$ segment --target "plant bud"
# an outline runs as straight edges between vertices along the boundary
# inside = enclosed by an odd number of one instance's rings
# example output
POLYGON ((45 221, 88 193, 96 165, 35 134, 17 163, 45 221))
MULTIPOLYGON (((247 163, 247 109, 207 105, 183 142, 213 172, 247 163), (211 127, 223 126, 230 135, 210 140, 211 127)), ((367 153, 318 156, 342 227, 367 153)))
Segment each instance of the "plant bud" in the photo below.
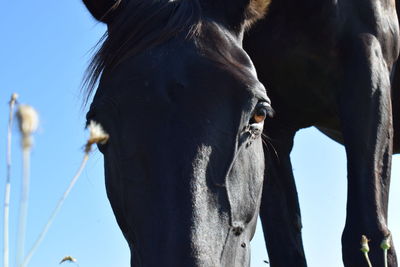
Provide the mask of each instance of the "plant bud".
POLYGON ((104 144, 108 141, 109 137, 109 135, 105 132, 100 124, 92 120, 89 124, 88 126, 90 134, 88 141, 85 148, 85 152, 89 152, 92 144, 96 144, 94 143, 100 144, 104 144))
POLYGON ((391 245, 390 247, 390 234, 384 238, 380 245, 383 250, 387 250, 390 249, 391 245))
POLYGON ((361 243, 361 248, 360 250, 365 253, 368 253, 369 251, 369 247, 368 243, 369 241, 365 235, 362 235, 360 245, 361 243))
POLYGON ((17 93, 13 93, 11 96, 11 102, 14 102, 12 103, 16 102, 17 98, 18 100, 19 95, 17 93))
POLYGON ((39 122, 38 114, 34 108, 28 105, 20 105, 17 111, 17 116, 19 123, 19 127, 21 132, 23 136, 22 144, 24 148, 28 148, 32 146, 32 142, 31 135, 37 130, 39 122))

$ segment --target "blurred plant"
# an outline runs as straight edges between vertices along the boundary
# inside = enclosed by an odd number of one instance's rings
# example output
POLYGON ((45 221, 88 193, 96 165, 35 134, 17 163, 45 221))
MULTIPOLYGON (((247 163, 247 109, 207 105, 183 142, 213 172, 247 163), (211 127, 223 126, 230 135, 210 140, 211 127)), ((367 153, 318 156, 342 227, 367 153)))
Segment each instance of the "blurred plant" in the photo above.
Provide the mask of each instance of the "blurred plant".
POLYGON ((369 246, 368 243, 369 241, 365 235, 362 235, 360 245, 361 243, 361 253, 362 251, 367 262, 369 267, 372 267, 372 265, 369 258, 368 254, 369 250, 369 246))
POLYGON ((17 111, 17 116, 19 123, 19 128, 22 135, 23 166, 23 174, 20 203, 19 212, 18 230, 17 237, 17 250, 16 257, 17 266, 20 267, 22 263, 24 253, 25 243, 26 227, 28 207, 29 190, 30 174, 30 154, 33 142, 32 134, 36 131, 39 123, 38 115, 35 109, 30 106, 26 105, 20 105, 17 111))
POLYGON ((11 182, 11 151, 12 131, 13 121, 14 107, 16 103, 18 96, 16 93, 13 93, 9 102, 9 115, 7 137, 7 147, 6 162, 7 166, 6 171, 5 194, 4 199, 4 214, 3 237, 3 267, 9 267, 9 208, 10 204, 11 182))
POLYGON ((85 167, 88 160, 92 145, 97 143, 104 144, 109 140, 109 134, 105 133, 101 125, 91 120, 88 127, 90 135, 85 145, 84 156, 80 166, 74 177, 72 179, 69 185, 58 202, 50 217, 42 231, 29 252, 25 258, 23 262, 22 267, 27 266, 33 255, 47 233, 54 219, 64 203, 67 197, 77 181, 82 172, 85 167))
POLYGON ((390 232, 383 240, 380 245, 383 250, 384 254, 384 266, 386 267, 388 266, 387 259, 387 252, 390 248, 391 247, 390 244, 390 239, 391 237, 390 232))
MULTIPOLYGON (((57 204, 45 226, 26 257, 24 259, 25 242, 27 218, 29 193, 30 175, 30 155, 33 142, 32 134, 37 130, 39 122, 38 114, 32 106, 24 105, 20 105, 16 113, 19 123, 19 127, 22 137, 21 141, 23 160, 23 174, 21 190, 18 225, 16 261, 17 267, 26 267, 34 253, 44 238, 55 217, 59 211, 73 187, 77 181, 87 163, 93 144, 104 144, 109 140, 109 135, 105 133, 101 125, 91 120, 88 126, 90 135, 84 147, 84 157, 78 170, 60 199, 57 204)), ((10 112, 9 116, 7 140, 7 169, 5 190, 4 213, 4 238, 3 261, 3 267, 9 267, 9 209, 11 185, 11 146, 12 134, 13 112, 18 96, 17 94, 13 94, 9 103, 10 112)), ((63 258, 60 264, 67 261, 74 263, 77 262, 75 258, 68 256, 63 258)))
POLYGON ((65 262, 71 262, 76 263, 77 261, 76 259, 71 256, 67 256, 65 257, 61 260, 59 264, 61 264, 65 262))

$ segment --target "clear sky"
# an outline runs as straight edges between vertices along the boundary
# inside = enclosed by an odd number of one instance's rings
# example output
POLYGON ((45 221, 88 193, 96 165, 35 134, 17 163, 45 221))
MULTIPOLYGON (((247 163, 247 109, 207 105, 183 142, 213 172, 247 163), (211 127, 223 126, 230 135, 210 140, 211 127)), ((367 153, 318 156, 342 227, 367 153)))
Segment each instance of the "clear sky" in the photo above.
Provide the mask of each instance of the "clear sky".
MULTIPOLYGON (((14 91, 20 94, 20 103, 30 104, 38 110, 41 120, 39 131, 36 135, 32 158, 31 188, 28 224, 27 247, 31 246, 78 167, 83 155, 82 148, 88 135, 83 131, 85 111, 81 109, 80 87, 84 70, 90 57, 91 50, 105 30, 104 26, 95 22, 79 0, 21 0, 2 2, 0 21, 0 164, 0 202, 4 197, 6 131, 8 112, 7 102, 14 91)), ((298 132, 292 157, 294 170, 299 193, 303 219, 303 238, 309 267, 342 267, 340 239, 345 220, 346 176, 346 161, 343 147, 331 141, 313 128, 298 132)), ((46 238, 32 260, 30 267, 55 267, 64 256, 70 255, 78 259, 80 267, 129 267, 129 249, 117 226, 105 193, 101 154, 97 151, 92 154, 87 167, 50 230, 46 238)), ((395 155, 393 163, 389 224, 396 243, 400 242, 400 158, 395 155)), ((14 126, 11 215, 11 239, 15 240, 17 212, 20 188, 21 166, 18 131, 14 126)), ((267 258, 261 230, 259 227, 252 244, 252 267, 267 266, 262 262, 267 258)), ((11 260, 14 261, 15 241, 11 245, 11 260)))

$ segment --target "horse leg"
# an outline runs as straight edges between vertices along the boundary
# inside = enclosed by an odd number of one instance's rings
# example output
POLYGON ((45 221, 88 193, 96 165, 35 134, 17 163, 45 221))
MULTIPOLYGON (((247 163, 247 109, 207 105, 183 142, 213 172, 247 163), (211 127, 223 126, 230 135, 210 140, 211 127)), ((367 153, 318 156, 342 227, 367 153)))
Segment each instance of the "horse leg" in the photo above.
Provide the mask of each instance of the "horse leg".
POLYGON ((392 74, 392 110, 393 118, 394 140, 394 146, 393 144, 394 153, 400 153, 400 60, 398 60, 392 74))
POLYGON ((268 127, 265 134, 268 136, 267 145, 265 149, 265 159, 266 165, 261 207, 260 208, 260 215, 263 227, 264 235, 271 267, 287 267, 291 266, 302 267, 306 266, 306 262, 302 243, 301 232, 301 218, 296 187, 294 179, 289 155, 292 148, 295 131, 286 132, 273 130, 271 132, 268 127))
MULTIPOLYGON (((344 83, 339 94, 339 112, 348 164, 348 177, 347 210, 345 227, 342 238, 342 245, 343 259, 345 266, 355 267, 368 266, 360 250, 361 235, 365 235, 371 240, 369 244, 370 249, 369 256, 374 267, 384 266, 383 253, 379 243, 390 233, 387 226, 388 196, 389 191, 393 135, 391 104, 390 81, 388 68, 382 54, 382 50, 379 42, 373 35, 365 34, 348 41, 345 45, 346 49, 343 55, 344 61, 344 83)), ((398 266, 393 245, 388 252, 388 262, 391 267, 398 266)))

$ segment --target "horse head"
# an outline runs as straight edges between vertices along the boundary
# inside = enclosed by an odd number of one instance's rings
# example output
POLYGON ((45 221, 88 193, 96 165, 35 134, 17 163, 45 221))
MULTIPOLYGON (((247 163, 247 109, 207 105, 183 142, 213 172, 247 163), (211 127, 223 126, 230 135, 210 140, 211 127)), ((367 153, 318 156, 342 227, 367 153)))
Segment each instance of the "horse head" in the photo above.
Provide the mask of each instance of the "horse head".
POLYGON ((87 117, 100 123, 110 135, 109 143, 98 147, 104 156, 107 193, 118 223, 131 249, 131 266, 196 266, 249 266, 250 242, 255 230, 260 201, 264 170, 264 160, 262 136, 263 123, 272 115, 272 109, 264 87, 258 80, 252 63, 242 47, 242 39, 244 28, 263 14, 268 2, 256 0, 225 1, 197 0, 163 0, 97 1, 83 0, 95 18, 107 23, 108 31, 100 48, 89 67, 89 93, 99 78, 99 84, 87 117))

